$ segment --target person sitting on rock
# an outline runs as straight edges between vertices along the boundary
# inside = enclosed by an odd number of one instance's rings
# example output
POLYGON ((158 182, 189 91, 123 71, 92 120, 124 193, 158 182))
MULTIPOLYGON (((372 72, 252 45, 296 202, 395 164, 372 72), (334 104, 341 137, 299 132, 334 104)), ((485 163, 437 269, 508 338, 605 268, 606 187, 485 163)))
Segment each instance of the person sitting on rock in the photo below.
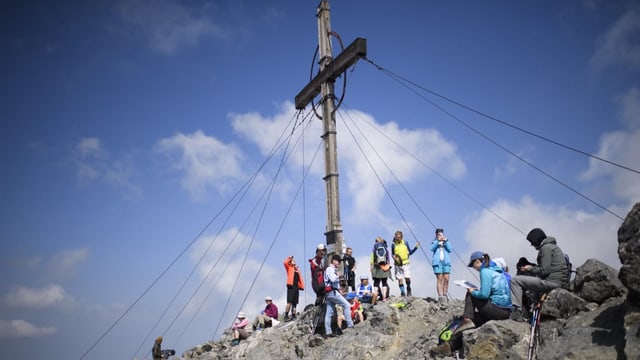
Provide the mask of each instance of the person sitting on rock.
POLYGON ((373 305, 377 304, 376 303, 377 297, 373 294, 377 294, 377 290, 369 283, 369 279, 367 275, 360 275, 360 284, 357 288, 357 292, 356 293, 362 303, 369 303, 373 305))
POLYGON ((567 288, 569 271, 567 265, 564 254, 556 242, 555 237, 548 237, 542 229, 538 228, 534 228, 528 233, 527 238, 531 246, 535 247, 538 251, 537 260, 537 265, 528 264, 516 269, 520 275, 512 277, 510 286, 514 308, 510 318, 517 321, 527 321, 527 311, 523 306, 523 290, 530 290, 536 293, 541 293, 548 292, 556 288, 567 288))
POLYGON ((231 328, 233 332, 233 338, 231 342, 231 346, 239 345, 240 340, 248 338, 250 334, 246 329, 249 323, 244 312, 239 312, 235 321, 231 328))
POLYGON ((258 328, 268 328, 279 324, 278 317, 279 314, 277 306, 274 304, 272 298, 268 295, 265 299, 266 305, 264 310, 258 315, 254 321, 252 327, 254 331, 258 328))
MULTIPOLYGON (((503 320, 508 319, 511 313, 511 296, 509 287, 503 272, 502 268, 492 263, 489 255, 480 251, 476 251, 471 254, 468 266, 480 272, 480 288, 468 288, 465 300, 465 305, 463 313, 463 320, 454 332, 454 335, 460 333, 465 330, 474 328, 481 325, 490 320, 503 320)), ((431 349, 431 352, 436 354, 447 355, 451 353, 451 343, 447 341, 431 349)))
POLYGON ((357 295, 352 292, 346 295, 346 298, 350 305, 350 312, 352 320, 355 324, 359 323, 364 321, 364 313, 361 304, 358 299, 357 295))

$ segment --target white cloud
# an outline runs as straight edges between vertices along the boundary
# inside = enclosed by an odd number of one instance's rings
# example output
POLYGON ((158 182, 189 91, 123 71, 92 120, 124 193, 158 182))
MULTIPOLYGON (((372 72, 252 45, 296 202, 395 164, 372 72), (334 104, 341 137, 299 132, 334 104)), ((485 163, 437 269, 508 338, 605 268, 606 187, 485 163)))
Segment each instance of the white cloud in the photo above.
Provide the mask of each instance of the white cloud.
POLYGON ((213 137, 205 135, 202 131, 198 130, 192 134, 186 134, 179 133, 170 138, 166 138, 159 141, 156 146, 156 150, 168 156, 174 169, 185 172, 181 181, 182 187, 195 200, 202 200, 206 194, 208 186, 212 186, 224 192, 234 180, 243 179, 245 176, 242 170, 242 164, 243 158, 241 150, 233 144, 226 144, 213 137))
MULTIPOLYGON (((596 155, 600 157, 636 170, 640 169, 640 125, 640 93, 637 88, 633 88, 619 99, 620 109, 620 119, 628 127, 622 130, 606 133, 601 136, 599 149, 596 155)), ((639 175, 602 162, 594 159, 590 159, 589 168, 579 176, 585 181, 601 180, 610 182, 609 188, 613 188, 613 193, 627 205, 631 205, 640 200, 640 186, 639 175)))
POLYGON ((99 180, 114 188, 124 190, 128 196, 137 197, 141 194, 141 190, 139 186, 134 184, 131 180, 134 170, 133 160, 130 157, 126 156, 121 159, 112 160, 109 154, 103 147, 101 140, 97 138, 81 138, 75 148, 74 155, 78 170, 78 179, 85 181, 95 181, 99 180))
POLYGON ((30 288, 19 286, 13 287, 5 297, 5 303, 9 306, 18 308, 41 309, 63 305, 73 301, 73 298, 67 294, 61 286, 56 284, 52 284, 43 288, 30 288))
POLYGON ((591 60, 591 67, 597 70, 602 70, 609 67, 613 67, 623 65, 629 68, 637 69, 640 68, 640 44, 637 40, 640 36, 640 11, 637 9, 629 9, 599 40, 596 51, 591 60))
MULTIPOLYGON (((587 213, 583 211, 575 210, 558 205, 537 203, 529 197, 524 197, 518 202, 514 202, 505 200, 496 202, 490 209, 506 220, 524 233, 519 232, 488 211, 484 210, 472 216, 466 229, 465 237, 469 248, 469 252, 478 250, 487 252, 493 257, 504 257, 512 269, 519 258, 523 256, 532 261, 536 260, 537 252, 526 240, 526 233, 536 227, 542 228, 548 236, 552 236, 556 238, 561 249, 570 256, 574 266, 581 266, 588 258, 594 258, 604 262, 616 269, 620 267, 618 256, 617 230, 621 224, 620 220, 605 212, 599 213, 587 213)), ((620 209, 614 209, 619 212, 626 213, 620 209)), ((465 253, 462 258, 469 255, 465 253)))
MULTIPOLYGON (((378 124, 373 117, 363 112, 353 110, 338 113, 339 119, 344 119, 354 135, 352 137, 346 127, 341 125, 339 140, 339 171, 345 174, 346 186, 354 200, 354 210, 350 212, 355 216, 354 221, 370 221, 373 217, 382 218, 379 205, 384 196, 384 190, 371 168, 375 169, 380 179, 385 186, 398 184, 390 171, 404 184, 422 180, 430 173, 418 160, 432 168, 437 168, 441 174, 450 178, 460 178, 466 171, 466 166, 457 154, 457 146, 446 140, 438 131, 431 129, 403 129, 393 122, 378 124), (373 125, 359 125, 357 130, 349 119, 355 119, 357 123, 373 125), (402 150, 394 142, 401 145, 402 150), (363 148, 362 153, 358 145, 363 148)), ((264 117, 258 113, 231 114, 233 128, 243 136, 256 143, 265 155, 274 147, 274 141, 291 128, 291 121, 295 116, 294 105, 287 101, 280 109, 280 113, 272 117, 264 117)), ((317 139, 322 132, 321 122, 314 119, 307 131, 308 138, 317 139)), ((293 150, 293 162, 289 164, 294 172, 299 170, 303 160, 302 151, 293 150)), ((324 175, 324 162, 319 158, 310 171, 320 179, 324 175)), ((314 140, 305 142, 305 152, 308 160, 315 151, 318 143, 314 140)))
POLYGON ((209 37, 224 39, 226 35, 221 27, 215 23, 202 11, 198 13, 181 2, 169 0, 135 0, 131 1, 120 1, 116 12, 123 23, 132 27, 146 39, 150 48, 161 53, 169 55, 174 53, 184 47, 194 47, 203 39, 209 37))
POLYGON ((78 249, 72 249, 63 251, 54 255, 50 261, 51 269, 52 273, 58 276, 65 277, 70 276, 74 274, 78 265, 87 260, 91 252, 86 248, 80 248, 78 249))
POLYGON ((24 320, 18 319, 20 320, 0 320, 0 338, 34 338, 52 335, 58 332, 57 328, 50 326, 36 326, 24 320))

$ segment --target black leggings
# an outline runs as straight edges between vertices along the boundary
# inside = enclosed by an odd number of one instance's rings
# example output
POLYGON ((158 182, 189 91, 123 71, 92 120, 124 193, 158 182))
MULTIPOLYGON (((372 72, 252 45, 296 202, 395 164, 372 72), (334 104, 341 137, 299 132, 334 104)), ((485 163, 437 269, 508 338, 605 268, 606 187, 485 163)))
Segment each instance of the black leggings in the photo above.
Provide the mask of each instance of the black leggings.
POLYGON ((472 297, 468 292, 465 299, 465 304, 463 316, 472 319, 474 323, 478 327, 490 320, 504 320, 509 318, 511 311, 511 309, 500 307, 490 302, 490 299, 480 299, 472 297), (478 312, 474 312, 477 307, 478 312))
POLYGON ((378 293, 380 297, 387 298, 389 294, 389 290, 387 281, 388 279, 387 277, 381 278, 377 278, 373 277, 374 283, 374 287, 378 287, 378 293), (386 287, 387 288, 386 295, 385 293, 383 297, 382 291, 382 287, 386 287), (378 286, 381 284, 382 282, 382 286, 378 286))

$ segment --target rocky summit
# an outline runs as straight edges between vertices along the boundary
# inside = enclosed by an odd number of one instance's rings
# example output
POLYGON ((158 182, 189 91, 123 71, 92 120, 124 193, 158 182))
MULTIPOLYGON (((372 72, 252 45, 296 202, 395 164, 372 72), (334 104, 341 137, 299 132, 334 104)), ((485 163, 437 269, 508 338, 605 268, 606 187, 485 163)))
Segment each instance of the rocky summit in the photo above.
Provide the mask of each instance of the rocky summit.
MULTIPOLYGON (((436 344, 440 329, 455 316, 462 314, 464 303, 461 299, 442 304, 431 298, 393 297, 386 302, 381 302, 374 306, 363 304, 368 319, 336 337, 324 339, 319 334, 312 334, 312 324, 317 307, 309 306, 296 320, 256 332, 236 346, 230 346, 230 333, 225 333, 220 341, 211 341, 185 351, 178 359, 206 360, 219 359, 401 359, 405 360, 437 358, 428 351, 436 344)), ((640 359, 640 280, 640 203, 634 206, 618 231, 619 251, 622 267, 619 271, 595 259, 590 259, 578 267, 570 290, 557 289, 549 293, 541 311, 542 315, 541 330, 542 343, 539 347, 538 359, 640 359)), ((462 355, 467 359, 527 359, 530 331, 530 324, 510 320, 490 321, 478 328, 464 331, 462 355)))

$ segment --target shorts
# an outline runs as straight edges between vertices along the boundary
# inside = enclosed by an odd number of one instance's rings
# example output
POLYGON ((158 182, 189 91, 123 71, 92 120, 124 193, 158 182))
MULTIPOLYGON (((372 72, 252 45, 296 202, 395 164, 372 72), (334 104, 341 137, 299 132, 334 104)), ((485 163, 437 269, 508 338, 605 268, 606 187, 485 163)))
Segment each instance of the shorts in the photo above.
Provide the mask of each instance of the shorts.
POLYGON ((449 274, 451 271, 451 265, 448 265, 440 263, 435 264, 434 262, 433 267, 434 274, 449 274))
POLYGON ((292 286, 287 286, 287 303, 291 303, 294 307, 298 305, 299 301, 299 289, 292 286))
POLYGON ((404 264, 406 265, 399 266, 395 266, 395 273, 396 279, 412 278, 411 277, 410 268, 410 264, 404 264))
POLYGON ((373 299, 371 295, 365 295, 359 298, 362 303, 372 303, 372 299, 373 299))

